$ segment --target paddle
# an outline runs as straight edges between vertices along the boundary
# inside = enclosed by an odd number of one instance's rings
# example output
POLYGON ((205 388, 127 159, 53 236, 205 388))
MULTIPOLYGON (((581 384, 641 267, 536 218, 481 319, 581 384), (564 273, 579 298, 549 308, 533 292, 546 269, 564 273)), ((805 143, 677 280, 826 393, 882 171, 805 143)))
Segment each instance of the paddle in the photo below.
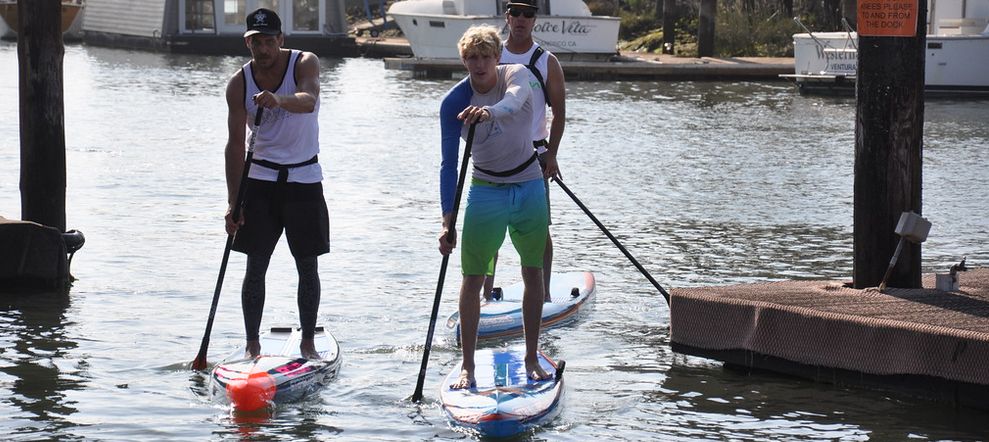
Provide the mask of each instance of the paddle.
MULTIPOLYGON (((436 291, 432 308, 431 317, 427 333, 424 352, 415 390, 412 398, 412 402, 419 402, 422 398, 423 387, 435 326, 437 319, 442 290, 450 255, 443 255, 436 291)), ((469 156, 470 158, 476 123, 469 127, 463 159, 461 165, 447 236, 447 240, 452 242, 454 238, 454 232, 456 225, 456 220, 461 199, 461 195, 465 182, 469 156)))
MULTIPOLYGON (((231 249, 236 233, 228 235, 214 292, 211 306, 205 331, 198 354, 190 367, 194 370, 204 370, 207 366, 207 353, 210 335, 217 307, 223 281, 231 249)), ((258 107, 254 123, 254 129, 249 140, 247 153, 235 203, 232 214, 232 220, 239 220, 243 202, 246 193, 247 181, 254 150, 255 143, 264 107, 258 107)))
POLYGON ((664 297, 669 306, 670 301, 670 295, 660 285, 612 234, 589 210, 563 182, 558 177, 554 179, 557 183, 605 234, 632 263, 659 291, 664 297))

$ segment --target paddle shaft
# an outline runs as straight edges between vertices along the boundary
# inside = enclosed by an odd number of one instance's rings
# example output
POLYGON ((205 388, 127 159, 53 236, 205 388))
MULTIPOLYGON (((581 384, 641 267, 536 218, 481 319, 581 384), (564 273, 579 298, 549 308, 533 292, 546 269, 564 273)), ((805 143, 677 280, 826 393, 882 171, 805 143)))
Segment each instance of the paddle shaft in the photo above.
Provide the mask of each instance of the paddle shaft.
MULTIPOLYGON (((221 262, 205 331, 198 354, 192 365, 192 370, 204 370, 208 364, 206 359, 211 331, 215 315, 229 257, 236 232, 228 235, 221 262)), ((246 195, 247 180, 254 151, 255 142, 264 108, 258 107, 254 123, 254 129, 249 140, 248 149, 238 190, 232 214, 232 218, 235 222, 239 220, 244 199, 246 195)))
POLYGON ((618 240, 590 211, 563 182, 558 178, 553 178, 557 183, 585 213, 603 232, 631 262, 661 293, 669 306, 670 300, 670 296, 667 292, 645 269, 630 253, 618 240))
MULTIPOLYGON (((422 398, 423 389, 435 326, 437 319, 442 290, 450 255, 448 254, 443 256, 442 260, 427 333, 423 356, 415 390, 412 398, 412 402, 419 402, 422 398)), ((455 238, 455 227, 463 188, 465 184, 467 169, 473 141, 476 123, 470 125, 468 132, 464 154, 460 170, 452 211, 448 225, 447 240, 452 243, 455 238)))

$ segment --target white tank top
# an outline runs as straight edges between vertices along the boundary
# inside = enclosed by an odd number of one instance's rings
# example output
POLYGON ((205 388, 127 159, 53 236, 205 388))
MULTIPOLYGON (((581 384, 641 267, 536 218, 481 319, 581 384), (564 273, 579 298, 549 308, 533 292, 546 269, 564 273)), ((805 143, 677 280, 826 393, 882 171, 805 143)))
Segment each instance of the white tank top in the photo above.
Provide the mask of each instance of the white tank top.
MULTIPOLYGON (((281 108, 265 109, 255 142, 254 159, 261 159, 284 165, 300 163, 308 160, 319 153, 318 126, 318 114, 321 101, 317 95, 314 110, 308 113, 293 113, 281 108)), ((252 63, 248 62, 243 67, 245 82, 245 105, 250 121, 248 129, 252 131, 257 108, 251 97, 261 92, 253 78, 252 63)), ((278 95, 291 95, 297 92, 295 77, 295 66, 301 54, 299 50, 291 50, 288 66, 280 84, 274 93, 278 95)), ((289 169, 287 182, 314 183, 322 181, 322 171, 319 163, 289 169)), ((277 181, 278 171, 252 163, 249 174, 250 178, 268 181, 277 181)))
MULTIPOLYGON (((530 81, 530 86, 532 90, 533 114, 533 121, 532 128, 533 132, 532 139, 536 141, 548 139, 549 133, 546 117, 546 107, 545 96, 541 85, 538 80, 532 72, 526 69, 529 73, 530 81)), ((534 52, 539 45, 534 42, 527 52, 520 54, 515 54, 509 51, 507 47, 503 47, 500 63, 505 64, 509 64, 513 63, 525 65, 529 63, 534 52)), ((549 52, 544 52, 535 63, 535 67, 541 74, 544 80, 548 82, 548 64, 549 52)))

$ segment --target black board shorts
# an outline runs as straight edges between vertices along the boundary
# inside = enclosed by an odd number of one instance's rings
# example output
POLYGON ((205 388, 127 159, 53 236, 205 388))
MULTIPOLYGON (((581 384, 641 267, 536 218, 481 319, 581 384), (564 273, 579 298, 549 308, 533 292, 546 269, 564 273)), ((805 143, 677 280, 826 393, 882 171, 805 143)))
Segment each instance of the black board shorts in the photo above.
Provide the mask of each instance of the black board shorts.
POLYGON ((232 248, 236 251, 251 255, 261 254, 267 256, 271 255, 284 229, 292 255, 297 258, 315 256, 329 252, 329 227, 328 210, 324 197, 321 183, 279 183, 253 179, 249 179, 243 210, 245 223, 241 226, 236 234, 232 248))

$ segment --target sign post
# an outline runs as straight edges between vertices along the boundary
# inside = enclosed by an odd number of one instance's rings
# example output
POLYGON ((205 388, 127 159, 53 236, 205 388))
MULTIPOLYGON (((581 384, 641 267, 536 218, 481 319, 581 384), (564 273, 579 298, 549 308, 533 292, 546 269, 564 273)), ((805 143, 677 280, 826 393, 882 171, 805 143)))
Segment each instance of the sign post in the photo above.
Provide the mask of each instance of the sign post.
POLYGON ((857 32, 860 37, 913 37, 917 35, 918 21, 918 0, 859 0, 857 10, 857 32))
MULTIPOLYGON (((927 12, 925 0, 858 0, 858 68, 856 84, 857 107, 856 111, 853 216, 854 261, 853 280, 855 288, 876 287, 883 281, 888 259, 893 255, 899 241, 894 231, 902 212, 922 213, 922 145, 924 114, 925 38, 924 30, 927 12)), ((891 287, 921 288, 921 244, 910 243, 904 246, 898 260, 905 265, 897 266, 888 277, 891 287)))

